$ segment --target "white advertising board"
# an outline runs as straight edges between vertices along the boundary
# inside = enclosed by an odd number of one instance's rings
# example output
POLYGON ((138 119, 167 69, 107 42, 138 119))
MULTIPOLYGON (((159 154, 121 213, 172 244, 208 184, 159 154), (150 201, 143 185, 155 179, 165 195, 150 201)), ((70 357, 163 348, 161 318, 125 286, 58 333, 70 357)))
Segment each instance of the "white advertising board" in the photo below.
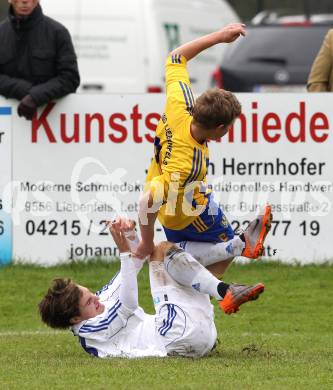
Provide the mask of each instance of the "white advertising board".
MULTIPOLYGON (((159 95, 73 95, 39 110, 37 118, 30 123, 12 114, 13 152, 11 157, 13 170, 12 196, 13 256, 27 261, 50 265, 62 260, 101 256, 108 257, 116 254, 115 246, 107 232, 103 231, 106 221, 118 214, 125 214, 137 220, 138 199, 153 152, 154 129, 163 110, 164 97, 159 95)), ((333 258, 333 248, 329 239, 333 227, 331 206, 333 198, 332 115, 333 94, 238 94, 244 111, 228 135, 219 142, 210 142, 210 160, 208 180, 215 191, 215 198, 221 205, 234 228, 252 219, 261 206, 268 202, 273 206, 274 220, 271 232, 267 240, 266 257, 286 261, 297 259, 300 263, 321 262, 333 258)), ((156 241, 166 239, 158 224, 156 230, 156 241)), ((7 160, 8 168, 0 170, 9 178, 10 164, 7 160)), ((0 107, 8 105, 8 101, 0 101, 0 107)))

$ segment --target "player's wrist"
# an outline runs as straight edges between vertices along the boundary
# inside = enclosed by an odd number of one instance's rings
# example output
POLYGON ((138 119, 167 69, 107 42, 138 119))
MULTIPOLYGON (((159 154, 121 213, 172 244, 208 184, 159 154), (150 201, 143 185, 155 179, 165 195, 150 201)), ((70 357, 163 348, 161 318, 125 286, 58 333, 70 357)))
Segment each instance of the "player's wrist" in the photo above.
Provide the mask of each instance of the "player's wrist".
POLYGON ((224 41, 224 35, 222 31, 216 31, 210 34, 209 33, 209 37, 213 45, 216 44, 225 42, 224 41))
POLYGON ((141 244, 143 246, 147 248, 149 248, 154 245, 153 242, 153 236, 152 238, 150 237, 146 239, 142 239, 141 244))

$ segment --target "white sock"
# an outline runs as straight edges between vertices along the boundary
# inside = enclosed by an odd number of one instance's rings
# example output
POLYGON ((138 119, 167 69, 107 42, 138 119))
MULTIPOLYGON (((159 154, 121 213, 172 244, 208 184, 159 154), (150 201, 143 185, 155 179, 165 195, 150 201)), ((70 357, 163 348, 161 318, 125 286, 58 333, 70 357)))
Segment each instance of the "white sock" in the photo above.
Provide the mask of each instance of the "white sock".
POLYGON ((200 262, 204 267, 206 267, 212 264, 232 258, 236 256, 240 256, 246 244, 237 236, 232 239, 226 242, 217 243, 217 244, 205 242, 201 242, 185 241, 181 243, 177 244, 187 252, 194 256, 196 260, 200 262))
POLYGON ((221 297, 218 293, 217 287, 221 282, 216 278, 207 270, 192 256, 176 246, 168 251, 164 261, 165 267, 166 270, 171 277, 180 284, 187 287, 191 287, 200 292, 208 294, 221 301, 221 297))

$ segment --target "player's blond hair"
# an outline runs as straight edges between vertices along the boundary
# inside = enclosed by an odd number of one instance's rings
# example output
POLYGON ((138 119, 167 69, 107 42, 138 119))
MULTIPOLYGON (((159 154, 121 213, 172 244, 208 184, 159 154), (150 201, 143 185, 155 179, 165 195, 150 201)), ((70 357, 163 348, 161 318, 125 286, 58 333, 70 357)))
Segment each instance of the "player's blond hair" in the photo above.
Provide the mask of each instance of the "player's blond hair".
POLYGON ((221 125, 228 126, 241 114, 241 105, 236 97, 232 92, 217 88, 213 88, 206 91, 197 98, 193 110, 193 120, 201 127, 207 129, 214 129, 221 125))

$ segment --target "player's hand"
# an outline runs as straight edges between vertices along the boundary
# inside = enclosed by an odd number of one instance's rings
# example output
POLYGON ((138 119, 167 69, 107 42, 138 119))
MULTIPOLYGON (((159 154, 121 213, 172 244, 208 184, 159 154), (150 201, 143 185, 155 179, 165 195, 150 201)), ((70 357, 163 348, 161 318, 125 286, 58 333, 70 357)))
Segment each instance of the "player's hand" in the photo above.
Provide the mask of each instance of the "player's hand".
POLYGON ((131 224, 132 221, 120 218, 118 218, 112 222, 108 222, 108 226, 111 234, 120 252, 120 253, 129 252, 130 252, 130 250, 128 242, 124 234, 124 232, 134 228, 134 225, 131 224))
POLYGON ((246 35, 245 24, 241 23, 234 23, 226 25, 222 30, 219 31, 220 37, 220 42, 223 43, 230 43, 236 40, 238 37, 246 35))
POLYGON ((133 220, 125 218, 121 218, 121 222, 120 220, 121 227, 120 228, 122 232, 123 232, 127 239, 134 240, 137 236, 135 226, 136 228, 136 222, 133 220))
POLYGON ((150 256, 154 249, 154 245, 152 241, 151 245, 150 243, 146 243, 141 240, 135 252, 134 251, 134 256, 140 258, 140 259, 144 259, 148 256, 150 256))

